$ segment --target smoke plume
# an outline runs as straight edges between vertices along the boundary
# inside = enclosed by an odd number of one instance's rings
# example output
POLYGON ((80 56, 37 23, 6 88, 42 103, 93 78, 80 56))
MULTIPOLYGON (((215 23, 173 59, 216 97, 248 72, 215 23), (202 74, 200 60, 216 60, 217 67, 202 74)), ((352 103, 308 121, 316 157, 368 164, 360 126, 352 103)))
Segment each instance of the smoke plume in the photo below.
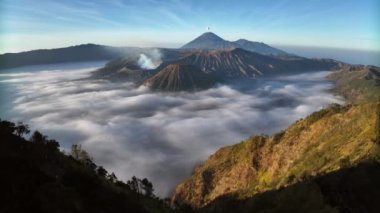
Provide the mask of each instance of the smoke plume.
POLYGON ((144 54, 140 54, 138 61, 139 66, 143 69, 154 69, 159 66, 162 61, 161 58, 161 54, 159 50, 158 49, 154 49, 144 54))

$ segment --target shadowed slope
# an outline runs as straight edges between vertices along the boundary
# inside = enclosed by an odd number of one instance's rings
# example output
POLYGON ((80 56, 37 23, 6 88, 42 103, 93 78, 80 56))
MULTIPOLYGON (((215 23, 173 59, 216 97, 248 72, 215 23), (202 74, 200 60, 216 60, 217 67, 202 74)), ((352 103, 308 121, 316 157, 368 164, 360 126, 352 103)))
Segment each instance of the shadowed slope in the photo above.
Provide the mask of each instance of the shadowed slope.
POLYGON ((311 177, 301 182, 279 189, 264 192, 247 199, 239 199, 237 195, 231 194, 219 197, 214 201, 197 212, 239 212, 272 213, 276 212, 280 213, 313 212, 317 213, 322 212, 363 213, 361 212, 372 213, 376 213, 380 208, 380 204, 378 201, 380 194, 380 164, 375 162, 364 162, 350 168, 346 168, 316 177, 311 177))
MULTIPOLYGON (((93 163, 87 155, 85 160, 63 154, 58 148, 59 144, 53 140, 48 140, 42 135, 38 140, 28 141, 20 137, 13 133, 13 129, 9 127, 9 122, 0 120, 0 165, 2 173, 0 176, 0 185, 2 192, 0 206, 0 212, 5 213, 22 213, 26 212, 55 213, 86 213, 91 212, 95 213, 112 212, 134 212, 138 213, 153 212, 171 212, 171 210, 161 201, 154 197, 139 193, 124 182, 117 180, 113 173, 107 175, 107 171, 93 163)), ((82 151, 79 156, 85 156, 82 151)))
POLYGON ((327 70, 335 69, 343 65, 342 63, 332 60, 315 60, 303 58, 298 58, 291 60, 284 60, 277 58, 263 55, 255 53, 238 48, 234 49, 207 51, 198 51, 179 60, 178 63, 191 64, 200 67, 203 72, 210 73, 214 73, 219 76, 225 78, 235 78, 242 77, 255 78, 261 76, 269 76, 291 74, 299 73, 308 71, 327 70))
POLYGON ((170 64, 164 68, 155 75, 144 82, 144 85, 149 86, 152 90, 167 91, 194 91, 200 89, 204 89, 212 87, 216 83, 216 79, 212 76, 203 72, 197 67, 192 65, 178 64, 170 64))

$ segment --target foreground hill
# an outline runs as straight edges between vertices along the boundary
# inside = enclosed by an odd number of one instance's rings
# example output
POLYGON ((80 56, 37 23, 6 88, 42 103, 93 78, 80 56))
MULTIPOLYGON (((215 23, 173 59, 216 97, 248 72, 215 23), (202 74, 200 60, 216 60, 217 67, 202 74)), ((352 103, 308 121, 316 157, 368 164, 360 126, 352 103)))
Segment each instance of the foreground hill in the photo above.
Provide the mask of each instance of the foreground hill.
POLYGON ((217 81, 215 77, 202 71, 197 67, 192 65, 180 64, 170 64, 164 68, 152 77, 145 81, 144 85, 149 87, 153 90, 164 91, 193 91, 201 89, 206 89, 211 87, 215 85, 217 81))
POLYGON ((328 76, 328 79, 336 82, 336 87, 333 91, 344 96, 347 99, 352 102, 362 102, 374 100, 378 100, 380 95, 380 68, 372 66, 350 66, 342 69, 328 76))
POLYGON ((344 106, 334 104, 298 121, 283 131, 271 136, 254 136, 238 144, 222 148, 214 154, 205 162, 196 168, 192 176, 178 185, 172 198, 173 204, 179 206, 189 206, 203 212, 226 212, 230 211, 243 212, 378 212, 380 205, 378 201, 380 182, 380 109, 380 97, 378 79, 378 68, 372 67, 356 66, 358 67, 347 67, 340 71, 335 72, 328 77, 337 81, 336 91, 341 94, 345 94, 351 104, 344 106))
POLYGON ((58 150, 58 142, 51 140, 39 133, 34 133, 30 142, 19 136, 21 127, 12 123, 0 120, 0 165, 1 169, 0 184, 2 191, 0 206, 0 212, 4 213, 33 212, 45 213, 65 212, 86 213, 91 212, 95 213, 114 212, 172 212, 166 205, 151 194, 152 190, 142 192, 147 186, 151 188, 149 181, 145 180, 133 179, 127 183, 118 180, 113 173, 108 174, 104 168, 93 163, 86 152, 78 148, 69 157, 58 150))
MULTIPOLYGON (((380 148, 378 143, 380 139, 379 127, 380 117, 380 103, 368 103, 368 104, 345 106, 334 105, 313 114, 297 122, 282 132, 269 136, 254 136, 238 144, 220 149, 203 164, 195 169, 194 174, 184 182, 178 185, 173 196, 173 202, 177 205, 189 205, 195 208, 201 208, 205 211, 217 209, 221 212, 227 208, 234 209, 242 209, 244 213, 252 211, 273 212, 280 211, 287 201, 292 201, 293 209, 298 209, 298 212, 320 212, 324 209, 331 213, 340 208, 348 208, 348 212, 359 212, 349 206, 355 206, 365 212, 372 212, 380 193, 376 187, 380 187, 380 157, 380 148), (353 177, 349 177, 346 181, 353 179, 359 186, 364 185, 362 189, 358 188, 352 189, 357 191, 351 195, 337 190, 345 190, 343 186, 335 186, 333 181, 339 182, 342 169, 351 168, 353 177), (240 206, 241 202, 253 208, 244 210, 244 206, 240 206), (366 196, 365 203, 360 197, 366 196), (362 167, 366 168, 362 173, 362 167), (336 203, 328 199, 336 200, 336 203), (366 173, 371 175, 366 177, 366 173), (320 184, 319 180, 324 180, 320 184), (277 189, 281 193, 276 193, 277 189)), ((344 182, 340 184, 350 184, 344 182)))

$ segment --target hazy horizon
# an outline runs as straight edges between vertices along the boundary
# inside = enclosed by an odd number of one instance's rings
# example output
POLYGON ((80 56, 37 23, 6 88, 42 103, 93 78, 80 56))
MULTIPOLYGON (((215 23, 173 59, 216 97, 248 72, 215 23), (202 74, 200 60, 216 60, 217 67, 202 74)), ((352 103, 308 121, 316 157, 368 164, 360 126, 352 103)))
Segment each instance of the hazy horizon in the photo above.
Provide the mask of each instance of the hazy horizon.
POLYGON ((5 0, 0 3, 0 17, 1 21, 0 42, 0 53, 17 52, 30 50, 71 46, 86 43, 92 43, 116 46, 161 47, 176 48, 204 33, 209 26, 212 31, 227 40, 236 40, 242 38, 265 43, 276 46, 307 46, 380 51, 379 28, 377 24, 379 2, 374 0, 354 1, 294 1, 284 0, 273 2, 249 1, 243 1, 238 4, 228 1, 182 1, 172 0, 168 1, 148 0, 139 1, 123 0, 98 1, 84 2, 71 0, 65 1, 42 0, 37 2, 29 0, 5 0))

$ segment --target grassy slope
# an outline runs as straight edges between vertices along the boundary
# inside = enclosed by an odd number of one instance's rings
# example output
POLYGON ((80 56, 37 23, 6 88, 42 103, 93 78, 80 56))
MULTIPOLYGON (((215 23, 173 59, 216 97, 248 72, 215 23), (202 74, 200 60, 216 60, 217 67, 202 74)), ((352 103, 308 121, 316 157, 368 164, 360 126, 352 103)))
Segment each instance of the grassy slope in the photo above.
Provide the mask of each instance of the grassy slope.
MULTIPOLYGON (((379 153, 378 146, 374 141, 379 140, 380 113, 379 96, 376 76, 378 69, 373 70, 368 68, 362 69, 341 71, 328 77, 337 81, 336 91, 344 94, 353 105, 342 106, 334 105, 315 113, 293 124, 283 132, 274 135, 270 137, 260 136, 254 136, 238 144, 220 149, 214 154, 202 165, 195 169, 194 175, 177 187, 173 199, 173 203, 190 205, 197 208, 209 205, 215 207, 220 198, 233 197, 234 201, 252 199, 268 191, 300 184, 304 181, 349 167, 353 167, 365 161, 373 161, 379 153)), ((317 209, 331 209, 323 203, 324 198, 320 193, 320 187, 298 187, 300 194, 290 190, 297 197, 307 196, 310 206, 314 206, 309 202, 314 202, 321 208, 312 208, 308 210, 317 209), (315 193, 308 193, 315 190, 315 193)), ((298 205, 303 205, 302 200, 298 200, 298 205)), ((222 201, 219 205, 224 206, 222 201)))
POLYGON ((376 100, 379 100, 380 88, 380 68, 369 66, 364 67, 360 66, 354 67, 343 69, 339 71, 335 72, 327 78, 336 82, 336 88, 333 89, 333 92, 342 95, 347 99, 352 102, 358 103, 359 102, 364 102, 376 100))
POLYGON ((238 194, 239 199, 244 199, 265 191, 275 189, 302 181, 310 177, 338 170, 344 167, 353 166, 366 159, 372 158, 376 145, 373 141, 376 137, 375 126, 377 121, 375 108, 379 106, 377 102, 367 104, 344 107, 335 105, 320 112, 315 113, 306 118, 295 123, 283 132, 270 137, 254 136, 238 144, 220 149, 214 154, 202 165, 196 169, 194 175, 177 187, 174 199, 179 202, 183 201, 197 207, 204 206, 219 196, 231 193, 238 194))
POLYGON ((368 161, 349 168, 342 169, 319 176, 309 178, 303 181, 278 189, 262 192, 246 199, 240 199, 236 197, 239 195, 228 195, 219 197, 212 202, 206 207, 198 211, 201 212, 248 212, 263 213, 276 212, 281 213, 288 212, 292 213, 297 212, 313 212, 317 213, 324 212, 367 212, 365 213, 377 212, 380 208, 380 203, 377 201, 380 196, 380 164, 368 161))

